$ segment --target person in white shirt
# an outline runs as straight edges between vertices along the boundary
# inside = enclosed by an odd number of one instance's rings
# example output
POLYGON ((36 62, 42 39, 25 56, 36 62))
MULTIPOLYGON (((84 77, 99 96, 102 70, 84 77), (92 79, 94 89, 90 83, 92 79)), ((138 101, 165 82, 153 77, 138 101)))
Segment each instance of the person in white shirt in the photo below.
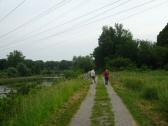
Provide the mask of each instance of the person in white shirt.
POLYGON ((90 71, 90 75, 93 81, 93 83, 96 83, 96 79, 95 81, 96 75, 94 69, 93 69, 90 71))

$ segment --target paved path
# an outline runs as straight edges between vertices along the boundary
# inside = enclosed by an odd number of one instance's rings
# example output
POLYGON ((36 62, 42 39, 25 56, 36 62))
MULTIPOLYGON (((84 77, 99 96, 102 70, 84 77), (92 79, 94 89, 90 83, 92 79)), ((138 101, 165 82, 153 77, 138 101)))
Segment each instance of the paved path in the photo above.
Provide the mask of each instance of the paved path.
POLYGON ((93 85, 90 85, 90 88, 88 93, 86 97, 82 103, 79 109, 75 115, 72 119, 70 123, 70 126, 91 126, 91 122, 90 118, 92 110, 93 104, 94 106, 94 103, 95 91, 96 93, 95 88, 95 84, 91 84, 93 85))
POLYGON ((107 86, 107 91, 112 102, 112 106, 115 118, 115 126, 137 126, 132 116, 124 104, 120 98, 113 89, 111 85, 109 83, 107 86))

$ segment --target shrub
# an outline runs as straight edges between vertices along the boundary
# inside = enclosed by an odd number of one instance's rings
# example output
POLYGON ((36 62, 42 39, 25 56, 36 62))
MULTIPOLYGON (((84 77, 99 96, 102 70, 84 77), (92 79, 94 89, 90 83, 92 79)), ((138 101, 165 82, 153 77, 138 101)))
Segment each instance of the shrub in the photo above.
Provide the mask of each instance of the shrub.
POLYGON ((20 62, 17 66, 17 70, 18 70, 20 76, 25 76, 30 75, 30 69, 28 69, 28 68, 25 64, 21 63, 20 62))
POLYGON ((168 71, 168 65, 167 63, 164 67, 164 70, 168 71))
POLYGON ((129 59, 128 58, 118 57, 119 58, 115 58, 110 61, 108 59, 107 65, 110 69, 111 67, 117 69, 121 69, 135 67, 134 63, 129 59))
POLYGON ((158 93, 156 88, 152 87, 148 87, 146 88, 145 88, 142 94, 143 98, 147 99, 148 100, 157 100, 158 98, 158 93))
POLYGON ((66 70, 68 71, 64 71, 64 77, 67 79, 75 78, 79 76, 81 73, 80 71, 66 70))
POLYGON ((165 89, 161 91, 158 95, 159 95, 160 107, 163 111, 167 113, 167 117, 168 115, 168 90, 166 87, 165 89))
POLYGON ((7 75, 10 77, 16 77, 18 72, 16 68, 14 67, 9 67, 7 70, 7 75))
POLYGON ((135 79, 126 79, 122 82, 124 82, 124 86, 129 89, 136 91, 138 91, 142 90, 142 89, 144 86, 141 80, 135 79))

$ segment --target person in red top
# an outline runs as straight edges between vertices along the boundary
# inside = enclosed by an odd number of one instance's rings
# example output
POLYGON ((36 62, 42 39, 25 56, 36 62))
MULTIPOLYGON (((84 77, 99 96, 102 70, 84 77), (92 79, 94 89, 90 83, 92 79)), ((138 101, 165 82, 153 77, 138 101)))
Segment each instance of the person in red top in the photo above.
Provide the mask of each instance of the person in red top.
POLYGON ((107 85, 109 81, 109 73, 108 69, 104 69, 106 70, 103 72, 104 79, 105 81, 105 85, 107 85))

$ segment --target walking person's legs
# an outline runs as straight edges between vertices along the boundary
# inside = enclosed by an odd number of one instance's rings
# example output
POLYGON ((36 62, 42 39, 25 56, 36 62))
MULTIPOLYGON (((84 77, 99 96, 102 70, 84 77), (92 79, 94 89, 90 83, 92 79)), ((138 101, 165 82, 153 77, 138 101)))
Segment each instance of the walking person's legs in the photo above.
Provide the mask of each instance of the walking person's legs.
POLYGON ((108 85, 108 79, 109 78, 105 77, 105 85, 108 85))

